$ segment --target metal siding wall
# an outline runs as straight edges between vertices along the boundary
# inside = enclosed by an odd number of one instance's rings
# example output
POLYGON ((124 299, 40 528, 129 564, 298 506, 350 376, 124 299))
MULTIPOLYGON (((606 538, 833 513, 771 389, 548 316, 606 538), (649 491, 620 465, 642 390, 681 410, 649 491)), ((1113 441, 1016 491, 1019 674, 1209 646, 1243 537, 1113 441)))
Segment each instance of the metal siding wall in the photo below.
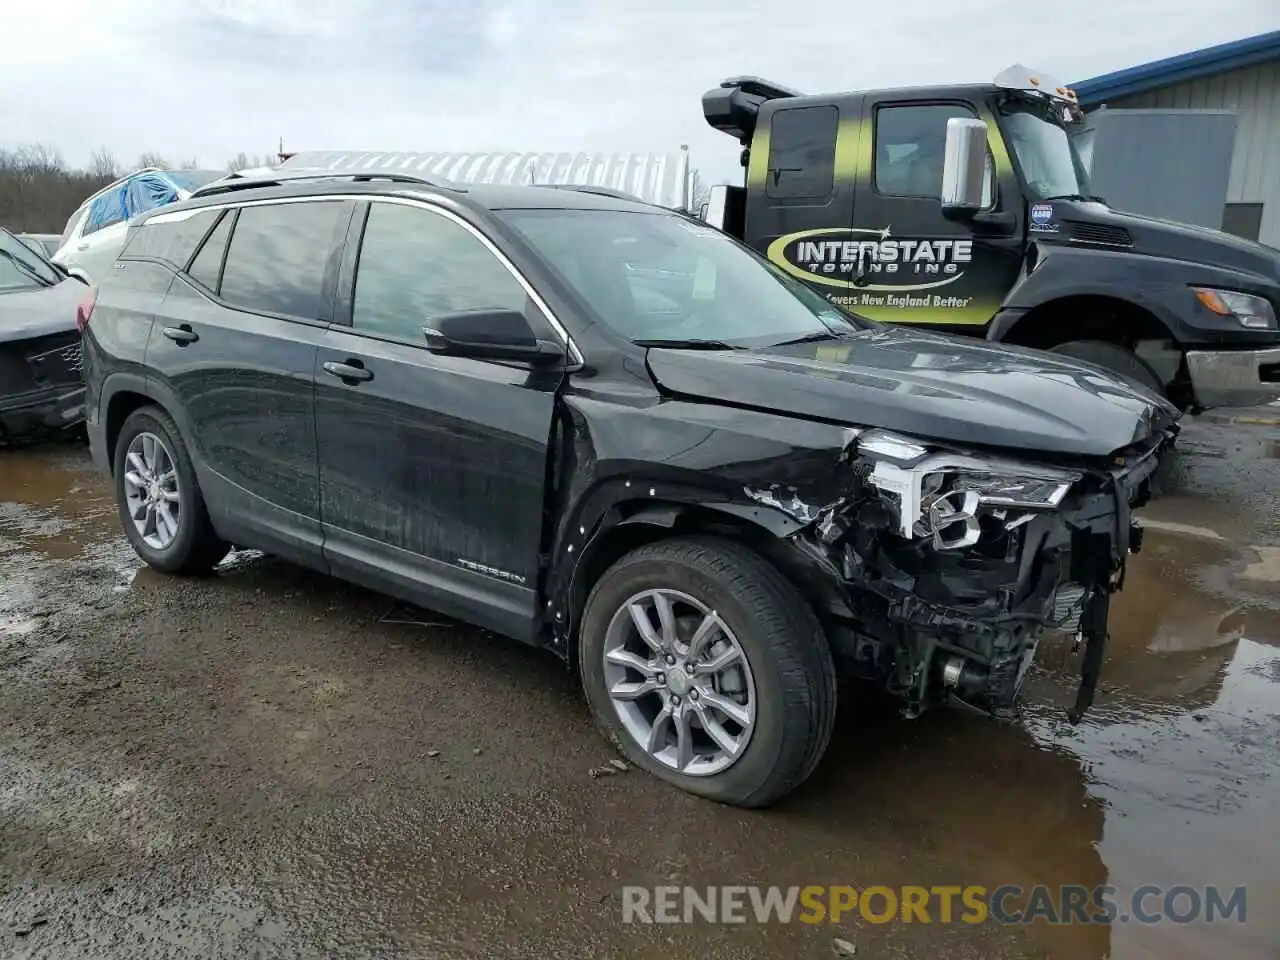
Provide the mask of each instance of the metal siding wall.
POLYGON ((1228 203, 1264 203, 1260 241, 1280 248, 1280 63, 1272 63, 1197 81, 1175 85, 1147 93, 1108 102, 1110 108, 1234 109, 1240 112, 1228 194, 1228 203))
POLYGON ((1238 117, 1230 111, 1172 111, 1111 108, 1092 114, 1094 129, 1092 188, 1118 210, 1216 229, 1221 228, 1233 157, 1233 142, 1238 129, 1238 117))

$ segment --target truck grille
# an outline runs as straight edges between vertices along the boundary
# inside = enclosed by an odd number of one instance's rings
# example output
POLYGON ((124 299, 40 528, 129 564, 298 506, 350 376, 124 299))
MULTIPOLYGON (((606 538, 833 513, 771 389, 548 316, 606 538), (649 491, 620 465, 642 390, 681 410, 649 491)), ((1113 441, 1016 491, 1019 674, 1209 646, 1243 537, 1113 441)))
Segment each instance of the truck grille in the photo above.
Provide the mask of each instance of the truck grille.
POLYGON ((1075 242, 1124 247, 1132 246, 1133 240, 1128 230, 1123 227, 1103 224, 1076 222, 1069 222, 1069 239, 1075 242))

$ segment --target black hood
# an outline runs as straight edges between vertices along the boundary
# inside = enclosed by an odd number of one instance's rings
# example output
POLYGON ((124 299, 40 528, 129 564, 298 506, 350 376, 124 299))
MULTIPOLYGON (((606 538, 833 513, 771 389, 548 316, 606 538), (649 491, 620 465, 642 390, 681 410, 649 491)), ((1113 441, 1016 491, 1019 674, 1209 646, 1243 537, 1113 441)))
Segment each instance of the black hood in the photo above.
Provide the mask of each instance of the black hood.
POLYGON ((1096 366, 1037 351, 940 334, 880 328, 836 340, 744 350, 709 351, 656 348, 647 353, 650 372, 659 386, 673 394, 857 426, 882 428, 909 435, 967 445, 1008 448, 1022 451, 1104 457, 1177 420, 1177 410, 1159 397, 1096 366))
POLYGON ((1051 204, 1061 229, 1055 234, 1032 234, 1040 242, 1068 241, 1079 243, 1097 242, 1107 247, 1122 246, 1136 253, 1250 273, 1271 284, 1280 283, 1280 251, 1221 231, 1113 210, 1102 203, 1057 201, 1051 204))

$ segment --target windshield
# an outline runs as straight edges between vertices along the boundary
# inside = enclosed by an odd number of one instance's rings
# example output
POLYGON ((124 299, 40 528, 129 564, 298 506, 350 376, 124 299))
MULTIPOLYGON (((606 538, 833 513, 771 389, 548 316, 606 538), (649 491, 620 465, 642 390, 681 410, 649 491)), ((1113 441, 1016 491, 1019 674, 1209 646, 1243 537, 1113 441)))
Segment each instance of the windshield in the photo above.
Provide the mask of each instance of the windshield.
POLYGON ((0 291, 12 291, 51 286, 60 282, 63 278, 48 262, 7 230, 0 229, 0 291))
POLYGON ((821 296, 719 231, 674 214, 600 210, 501 210, 499 217, 517 230, 578 294, 594 318, 632 341, 666 341, 708 345, 757 346, 810 337, 839 336, 872 323, 850 317, 821 296))
POLYGON ((1005 105, 1001 112, 1005 136, 1016 157, 1024 178, 1030 200, 1045 200, 1057 198, 1089 198, 1090 190, 1087 172, 1064 127, 1049 117, 1044 106, 1033 104, 1005 105))

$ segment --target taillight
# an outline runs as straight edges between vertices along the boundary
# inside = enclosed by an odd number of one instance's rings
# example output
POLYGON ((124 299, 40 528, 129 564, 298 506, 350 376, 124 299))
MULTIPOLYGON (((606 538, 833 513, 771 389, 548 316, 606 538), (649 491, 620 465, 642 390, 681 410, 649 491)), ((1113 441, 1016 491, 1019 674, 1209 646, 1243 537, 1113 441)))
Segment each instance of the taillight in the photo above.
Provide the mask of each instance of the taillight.
POLYGON ((90 286, 77 305, 76 318, 77 329, 82 336, 89 324, 96 302, 98 291, 97 286, 90 286))

